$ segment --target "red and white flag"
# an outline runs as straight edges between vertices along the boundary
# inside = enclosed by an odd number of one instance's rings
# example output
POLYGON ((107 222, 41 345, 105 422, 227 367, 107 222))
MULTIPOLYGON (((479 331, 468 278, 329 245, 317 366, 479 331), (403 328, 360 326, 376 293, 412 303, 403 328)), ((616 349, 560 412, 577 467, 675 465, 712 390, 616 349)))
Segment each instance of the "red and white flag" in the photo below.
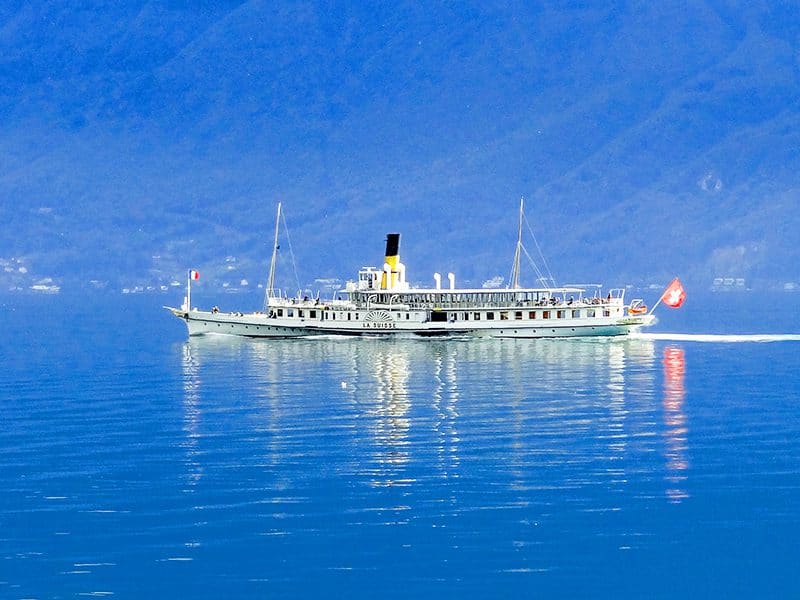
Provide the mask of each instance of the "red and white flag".
POLYGON ((198 280, 200 275, 199 276, 199 272, 195 270, 190 270, 189 275, 190 279, 193 280, 198 280))
POLYGON ((683 304, 686 298, 686 293, 679 279, 676 277, 668 286, 661 297, 661 301, 668 306, 672 308, 678 308, 683 304))

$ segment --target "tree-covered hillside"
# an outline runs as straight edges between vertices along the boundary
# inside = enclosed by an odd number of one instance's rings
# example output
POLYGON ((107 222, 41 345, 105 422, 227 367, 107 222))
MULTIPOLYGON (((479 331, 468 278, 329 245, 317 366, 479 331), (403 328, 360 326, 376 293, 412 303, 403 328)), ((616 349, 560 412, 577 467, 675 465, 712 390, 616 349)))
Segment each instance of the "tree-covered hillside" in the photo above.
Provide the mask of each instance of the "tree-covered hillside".
MULTIPOLYGON (((206 284, 252 285, 264 279, 276 202, 284 201, 301 279, 351 276, 361 264, 380 263, 385 232, 402 231, 402 255, 411 279, 427 284, 433 271, 455 271, 462 283, 508 275, 519 199, 523 195, 542 250, 560 281, 648 284, 679 273, 695 285, 710 286, 715 277, 745 278, 749 285, 800 282, 800 195, 800 13, 795 2, 700 0, 689 5, 632 1, 605 6, 592 2, 516 4, 396 2, 377 6, 331 2, 181 2, 67 3, 37 0, 0 6, 0 213, 6 234, 0 238, 0 291, 23 289, 49 277, 64 288, 157 286, 183 279, 187 266, 201 268, 206 284)), ((283 244, 285 286, 294 280, 283 244)))

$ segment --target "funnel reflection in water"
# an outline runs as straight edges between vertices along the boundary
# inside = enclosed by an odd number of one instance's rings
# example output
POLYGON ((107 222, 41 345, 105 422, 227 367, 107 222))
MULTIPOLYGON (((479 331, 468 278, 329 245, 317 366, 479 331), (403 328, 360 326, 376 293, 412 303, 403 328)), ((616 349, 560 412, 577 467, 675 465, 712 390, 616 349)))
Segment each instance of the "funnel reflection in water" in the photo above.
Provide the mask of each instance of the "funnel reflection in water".
POLYGON ((378 347, 371 357, 372 367, 363 370, 367 373, 374 373, 374 387, 368 383, 360 388, 364 393, 360 395, 359 401, 366 409, 375 445, 375 456, 376 464, 374 485, 407 485, 413 481, 404 477, 399 469, 409 462, 410 445, 408 439, 410 426, 409 413, 410 403, 407 385, 410 374, 408 358, 405 354, 393 352, 391 347, 378 347))
POLYGON ((668 498, 676 503, 688 497, 688 493, 682 488, 682 484, 687 478, 688 462, 686 457, 687 445, 687 420, 683 408, 686 393, 684 385, 685 369, 685 360, 684 349, 677 347, 669 346, 664 349, 663 361, 664 375, 664 393, 663 404, 664 414, 667 469, 666 479, 671 486, 666 491, 668 498))

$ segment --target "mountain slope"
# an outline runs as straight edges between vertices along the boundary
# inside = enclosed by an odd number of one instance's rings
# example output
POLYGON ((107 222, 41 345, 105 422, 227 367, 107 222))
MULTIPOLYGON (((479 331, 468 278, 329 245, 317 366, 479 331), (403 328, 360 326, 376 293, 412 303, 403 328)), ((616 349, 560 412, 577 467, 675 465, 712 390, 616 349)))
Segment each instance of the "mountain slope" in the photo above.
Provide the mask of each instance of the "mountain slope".
POLYGON ((607 8, 579 2, 497 9, 481 5, 400 3, 378 8, 329 3, 274 4, 250 2, 84 4, 82 8, 55 2, 5 4, 0 15, 0 214, 9 232, 0 243, 0 258, 10 261, 0 288, 23 287, 46 275, 75 288, 97 279, 114 287, 180 280, 186 266, 199 266, 217 282, 263 279, 276 200, 285 201, 298 261, 306 278, 349 275, 364 262, 379 262, 386 230, 404 231, 402 253, 414 280, 428 281, 433 270, 453 270, 474 284, 509 270, 518 198, 524 196, 543 251, 560 280, 646 283, 680 273, 705 286, 715 277, 739 277, 772 285, 799 280, 798 219, 800 19, 792 3, 696 2, 690 10, 633 1, 607 8))

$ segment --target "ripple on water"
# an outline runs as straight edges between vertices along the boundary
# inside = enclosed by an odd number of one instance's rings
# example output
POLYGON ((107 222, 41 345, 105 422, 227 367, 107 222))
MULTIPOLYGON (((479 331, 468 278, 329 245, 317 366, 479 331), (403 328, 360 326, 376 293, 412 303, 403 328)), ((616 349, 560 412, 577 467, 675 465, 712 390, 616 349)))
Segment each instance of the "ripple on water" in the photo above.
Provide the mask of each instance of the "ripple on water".
MULTIPOLYGON (((798 385, 788 344, 753 344, 644 337, 631 340, 504 340, 484 341, 290 340, 265 342, 219 338, 172 342, 133 335, 122 345, 116 336, 99 339, 87 364, 61 355, 74 369, 59 368, 42 377, 20 372, 21 387, 4 401, 4 427, 0 433, 0 507, 5 562, 12 567, 3 588, 16 596, 101 595, 256 596, 322 587, 333 595, 366 588, 413 596, 437 589, 445 595, 591 592, 599 572, 616 584, 628 579, 655 596, 660 575, 647 565, 677 564, 689 581, 703 580, 703 569, 687 564, 686 556, 705 556, 717 572, 732 577, 747 564, 756 577, 774 565, 786 565, 798 523, 796 496, 800 487, 798 385), (773 379, 753 365, 775 364, 773 379)), ((0 381, 3 391, 13 390, 7 372, 0 381)))

